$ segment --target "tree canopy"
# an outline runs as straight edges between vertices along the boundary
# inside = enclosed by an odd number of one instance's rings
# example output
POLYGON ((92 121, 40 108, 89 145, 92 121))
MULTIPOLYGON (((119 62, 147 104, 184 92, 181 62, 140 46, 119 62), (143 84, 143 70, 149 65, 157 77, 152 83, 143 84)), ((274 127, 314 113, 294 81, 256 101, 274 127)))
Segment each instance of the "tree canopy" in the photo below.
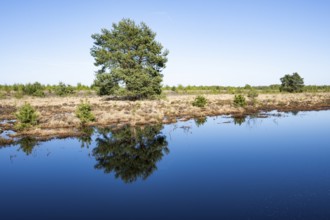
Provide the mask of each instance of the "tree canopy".
POLYGON ((303 90, 304 84, 304 80, 300 76, 298 73, 294 73, 291 75, 288 74, 281 78, 280 77, 281 82, 280 91, 289 92, 293 93, 296 92, 302 92, 303 90))
POLYGON ((102 29, 100 34, 93 34, 94 45, 91 49, 91 54, 95 59, 95 65, 101 68, 97 72, 94 84, 98 89, 98 95, 121 95, 131 97, 135 99, 144 98, 161 94, 162 71, 166 66, 168 50, 164 50, 162 45, 155 40, 156 34, 143 22, 138 25, 132 20, 128 19, 123 19, 118 24, 113 23, 112 30, 102 29))

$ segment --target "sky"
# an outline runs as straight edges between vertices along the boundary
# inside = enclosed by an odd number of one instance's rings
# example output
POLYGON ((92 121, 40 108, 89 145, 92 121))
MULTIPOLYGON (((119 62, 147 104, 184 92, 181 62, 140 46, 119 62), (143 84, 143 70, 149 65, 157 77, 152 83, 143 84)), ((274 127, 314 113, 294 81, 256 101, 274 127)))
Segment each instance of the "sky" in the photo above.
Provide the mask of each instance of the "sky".
POLYGON ((92 85, 97 69, 94 65, 94 60, 90 53, 90 49, 93 45, 92 33, 100 33, 101 28, 111 29, 112 23, 117 23, 123 18, 130 18, 139 23, 143 21, 157 34, 156 39, 169 51, 167 67, 163 72, 163 85, 213 85, 234 86, 279 84, 283 75, 298 72, 308 85, 330 85, 330 1, 326 0, 202 0, 199 1, 187 0, 146 1, 108 0, 58 0, 54 1, 40 0, 0 0, 0 84, 26 83, 38 81, 44 84, 56 84, 62 82, 73 85, 79 82, 88 85, 92 85))

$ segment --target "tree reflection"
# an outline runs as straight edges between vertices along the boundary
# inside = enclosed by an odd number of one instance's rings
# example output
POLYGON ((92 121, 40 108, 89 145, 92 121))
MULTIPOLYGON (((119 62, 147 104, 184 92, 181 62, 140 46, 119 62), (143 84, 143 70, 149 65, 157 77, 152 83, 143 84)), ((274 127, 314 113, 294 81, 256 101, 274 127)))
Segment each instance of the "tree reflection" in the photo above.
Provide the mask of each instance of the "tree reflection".
POLYGON ((127 126, 118 130, 113 130, 105 129, 99 130, 100 136, 96 140, 96 148, 93 149, 93 154, 97 161, 95 168, 99 169, 103 169, 105 173, 109 173, 114 172, 116 178, 121 178, 124 182, 128 183, 136 181, 138 178, 147 179, 157 168, 156 163, 161 160, 164 155, 169 153, 168 144, 166 140, 166 136, 161 133, 162 125, 156 126, 147 126, 143 128, 135 128, 127 126))
POLYGON ((81 133, 82 131, 82 135, 76 138, 78 139, 78 140, 81 144, 81 148, 85 148, 83 147, 89 148, 90 144, 91 146, 92 140, 92 136, 94 133, 94 128, 92 127, 84 127, 83 129, 82 127, 81 133))
POLYGON ((207 122, 207 117, 200 117, 195 119, 194 119, 196 126, 199 127, 201 126, 207 122))

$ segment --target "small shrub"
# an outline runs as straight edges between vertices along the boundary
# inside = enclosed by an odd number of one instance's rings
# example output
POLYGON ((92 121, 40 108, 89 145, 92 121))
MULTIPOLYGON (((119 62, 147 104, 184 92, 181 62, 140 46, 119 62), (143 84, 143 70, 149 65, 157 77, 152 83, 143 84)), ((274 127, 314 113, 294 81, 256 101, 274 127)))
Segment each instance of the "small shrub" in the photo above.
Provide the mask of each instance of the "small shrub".
POLYGON ((4 93, 0 92, 0 99, 5 99, 6 97, 6 95, 4 93))
POLYGON ((233 103, 235 107, 245 107, 246 105, 246 100, 244 96, 240 94, 236 95, 235 95, 233 103))
MULTIPOLYGON (((36 82, 32 84, 30 84, 30 83, 23 86, 22 85, 22 90, 24 94, 34 96, 43 97, 45 96, 43 91, 44 89, 44 88, 40 83, 36 82)), ((19 90, 19 86, 17 89, 19 90)))
POLYGON ((252 99, 253 99, 257 98, 259 94, 258 93, 255 89, 250 89, 248 92, 247 96, 252 99))
POLYGON ((15 92, 14 97, 18 99, 19 99, 23 98, 24 94, 20 89, 19 91, 15 92))
POLYGON ((205 106, 207 103, 207 99, 203 96, 200 95, 196 97, 192 103, 192 105, 196 107, 201 107, 199 108, 204 107, 205 107, 205 106))
POLYGON ((38 121, 38 114, 35 109, 35 108, 30 105, 29 103, 25 103, 22 107, 19 108, 15 115, 19 122, 19 123, 17 126, 18 129, 22 129, 27 128, 31 126, 37 125, 38 121))
POLYGON ((89 102, 82 102, 77 106, 76 111, 76 115, 80 120, 82 125, 84 125, 89 122, 95 120, 95 117, 92 112, 91 106, 89 102))
POLYGON ((38 90, 34 92, 33 95, 33 96, 40 97, 45 97, 45 93, 41 90, 38 90))
POLYGON ((56 95, 61 96, 66 96, 74 93, 74 90, 72 86, 64 84, 65 83, 60 82, 59 85, 57 85, 54 89, 56 95))
POLYGON ((250 89, 252 90, 249 90, 247 95, 250 99, 251 101, 251 103, 254 107, 257 103, 257 99, 255 98, 257 98, 259 94, 258 93, 255 89, 250 89))

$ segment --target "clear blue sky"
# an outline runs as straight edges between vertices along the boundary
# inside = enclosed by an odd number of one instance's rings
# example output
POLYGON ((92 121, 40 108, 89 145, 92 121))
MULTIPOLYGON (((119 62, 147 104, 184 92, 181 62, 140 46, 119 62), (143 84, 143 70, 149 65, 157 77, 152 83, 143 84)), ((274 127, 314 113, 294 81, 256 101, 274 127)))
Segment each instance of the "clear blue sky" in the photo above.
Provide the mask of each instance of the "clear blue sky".
POLYGON ((60 81, 71 84, 81 83, 90 85, 93 81, 96 68, 90 55, 90 49, 93 44, 91 34, 100 32, 101 27, 110 29, 113 22, 117 22, 123 18, 130 18, 138 22, 145 21, 157 34, 157 38, 170 52, 167 68, 163 72, 165 85, 227 85, 242 86, 246 84, 259 85, 280 84, 279 78, 285 74, 297 72, 304 78, 306 84, 330 85, 330 1, 326 0, 222 0, 203 0, 197 1, 179 0, 155 1, 95 0, 91 1, 59 0, 48 1, 44 0, 0 0, 0 84, 24 83, 38 81, 42 83, 56 84, 60 81))

